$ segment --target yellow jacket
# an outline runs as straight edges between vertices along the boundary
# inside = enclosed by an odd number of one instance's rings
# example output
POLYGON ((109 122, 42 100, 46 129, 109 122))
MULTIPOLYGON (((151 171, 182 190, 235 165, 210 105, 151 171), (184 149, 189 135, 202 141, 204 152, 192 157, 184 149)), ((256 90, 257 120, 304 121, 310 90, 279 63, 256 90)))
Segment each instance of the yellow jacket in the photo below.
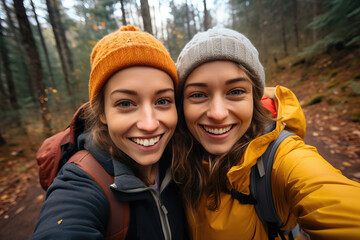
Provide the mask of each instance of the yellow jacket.
MULTIPOLYGON (((248 146, 241 160, 237 165, 232 167, 227 174, 229 182, 236 190, 245 194, 249 194, 250 174, 251 167, 256 164, 257 159, 263 154, 268 146, 279 134, 284 127, 298 136, 290 136, 281 143, 275 156, 272 173, 272 190, 276 210, 280 218, 285 224, 283 229, 288 229, 296 225, 296 219, 304 231, 310 235, 312 239, 360 239, 360 184, 345 177, 318 154, 316 148, 305 144, 303 140, 305 134, 306 124, 304 115, 296 97, 289 89, 279 86, 271 90, 274 98, 279 120, 276 124, 276 128, 271 132, 254 139, 248 146)), ((238 200, 232 198, 230 194, 222 193, 219 209, 215 211, 208 210, 205 206, 205 200, 196 212, 187 207, 187 216, 189 224, 190 233, 193 239, 224 239, 228 240, 235 239, 267 239, 267 234, 263 225, 256 213, 253 205, 247 204, 240 204, 238 200)))

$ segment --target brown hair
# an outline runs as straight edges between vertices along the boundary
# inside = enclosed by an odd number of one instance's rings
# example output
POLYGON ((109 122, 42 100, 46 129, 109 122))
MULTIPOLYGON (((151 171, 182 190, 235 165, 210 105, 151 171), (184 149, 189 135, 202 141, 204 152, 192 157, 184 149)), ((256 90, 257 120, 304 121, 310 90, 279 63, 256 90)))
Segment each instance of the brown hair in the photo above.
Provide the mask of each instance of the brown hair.
POLYGON ((252 85, 253 91, 254 110, 251 123, 248 129, 245 133, 232 147, 228 152, 218 156, 209 154, 202 146, 192 135, 189 131, 185 123, 183 112, 183 90, 184 84, 181 85, 178 94, 178 100, 179 124, 175 132, 172 148, 173 153, 172 172, 174 181, 181 186, 185 203, 187 206, 191 206, 194 209, 198 208, 204 195, 211 200, 207 205, 208 209, 213 210, 217 209, 220 204, 220 193, 230 191, 227 176, 229 169, 240 161, 250 141, 263 134, 267 125, 273 120, 268 111, 262 106, 261 101, 263 89, 259 84, 254 84, 260 81, 242 65, 238 65, 248 76, 252 85), (209 168, 205 170, 202 161, 209 161, 209 168))
POLYGON ((85 130, 90 131, 94 141, 101 148, 109 152, 113 158, 117 160, 128 166, 133 171, 135 175, 147 185, 151 184, 150 183, 146 176, 143 175, 139 170, 140 165, 117 147, 112 140, 109 134, 108 128, 106 124, 102 123, 100 119, 100 115, 104 114, 104 88, 102 88, 98 94, 93 97, 91 107, 89 103, 85 108, 83 113, 81 117, 85 120, 85 130))

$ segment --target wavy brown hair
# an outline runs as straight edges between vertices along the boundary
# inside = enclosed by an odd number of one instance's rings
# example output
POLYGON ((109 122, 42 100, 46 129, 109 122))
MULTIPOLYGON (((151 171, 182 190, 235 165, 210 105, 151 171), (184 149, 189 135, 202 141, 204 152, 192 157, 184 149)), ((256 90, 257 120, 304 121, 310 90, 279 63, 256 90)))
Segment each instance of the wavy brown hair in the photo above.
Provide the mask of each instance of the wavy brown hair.
POLYGON ((177 96, 179 123, 175 132, 172 147, 173 154, 172 169, 173 180, 181 187, 185 204, 195 209, 199 207, 202 197, 205 196, 210 200, 206 207, 211 210, 216 210, 219 206, 221 202, 220 197, 220 192, 228 192, 230 187, 227 177, 227 173, 231 167, 238 163, 241 159, 250 141, 263 134, 267 125, 274 121, 269 112, 262 106, 261 101, 263 89, 257 83, 261 81, 240 64, 239 66, 248 76, 252 85, 254 106, 252 121, 249 127, 245 133, 232 147, 228 152, 221 155, 212 155, 205 150, 202 146, 192 135, 186 126, 183 111, 183 89, 184 85, 180 86, 177 96), (209 164, 209 168, 205 170, 202 161, 206 160, 209 164))
POLYGON ((146 176, 143 175, 139 170, 140 165, 117 147, 112 140, 109 134, 107 125, 101 122, 100 117, 104 112, 104 87, 93 99, 92 105, 87 104, 81 117, 81 118, 85 120, 85 130, 90 131, 94 141, 101 148, 109 152, 113 158, 121 162, 129 167, 133 171, 136 176, 146 184, 149 185, 150 183, 146 176))

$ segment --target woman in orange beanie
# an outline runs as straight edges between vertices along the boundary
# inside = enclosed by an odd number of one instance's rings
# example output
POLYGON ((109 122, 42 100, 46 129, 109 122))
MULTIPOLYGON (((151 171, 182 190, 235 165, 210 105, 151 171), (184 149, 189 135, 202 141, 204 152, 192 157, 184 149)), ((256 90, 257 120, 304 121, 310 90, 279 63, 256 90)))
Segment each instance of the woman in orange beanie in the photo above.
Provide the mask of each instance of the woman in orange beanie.
POLYGON ((165 47, 151 35, 141 31, 133 26, 127 26, 106 36, 97 43, 91 55, 91 71, 89 83, 89 103, 83 116, 86 122, 85 131, 77 138, 77 150, 87 150, 114 179, 111 185, 111 195, 118 201, 128 203, 128 216, 122 211, 110 212, 108 197, 95 181, 88 174, 73 163, 66 163, 48 190, 45 202, 40 213, 39 219, 32 239, 100 239, 109 238, 109 215, 113 214, 121 216, 128 224, 117 239, 186 239, 184 211, 177 187, 171 179, 169 168, 171 161, 167 146, 174 132, 177 122, 177 116, 174 93, 178 83, 176 67, 165 47))

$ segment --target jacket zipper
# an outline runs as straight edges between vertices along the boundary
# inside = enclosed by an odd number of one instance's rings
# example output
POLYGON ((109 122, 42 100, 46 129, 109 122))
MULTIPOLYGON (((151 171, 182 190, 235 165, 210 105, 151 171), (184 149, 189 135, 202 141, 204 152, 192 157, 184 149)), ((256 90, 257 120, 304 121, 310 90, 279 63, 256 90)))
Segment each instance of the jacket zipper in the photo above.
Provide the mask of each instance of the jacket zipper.
MULTIPOLYGON (((159 215, 164 236, 164 240, 170 240, 172 239, 171 230, 169 222, 167 215, 168 212, 165 206, 161 201, 161 200, 155 190, 149 187, 139 188, 123 191, 125 190, 121 190, 117 189, 117 187, 115 183, 114 183, 110 186, 118 191, 119 191, 131 193, 150 191, 150 192, 154 199, 155 200, 159 215)), ((170 171, 167 171, 164 179, 161 185, 160 190, 160 194, 170 182, 171 178, 167 177, 170 173, 170 171)))

